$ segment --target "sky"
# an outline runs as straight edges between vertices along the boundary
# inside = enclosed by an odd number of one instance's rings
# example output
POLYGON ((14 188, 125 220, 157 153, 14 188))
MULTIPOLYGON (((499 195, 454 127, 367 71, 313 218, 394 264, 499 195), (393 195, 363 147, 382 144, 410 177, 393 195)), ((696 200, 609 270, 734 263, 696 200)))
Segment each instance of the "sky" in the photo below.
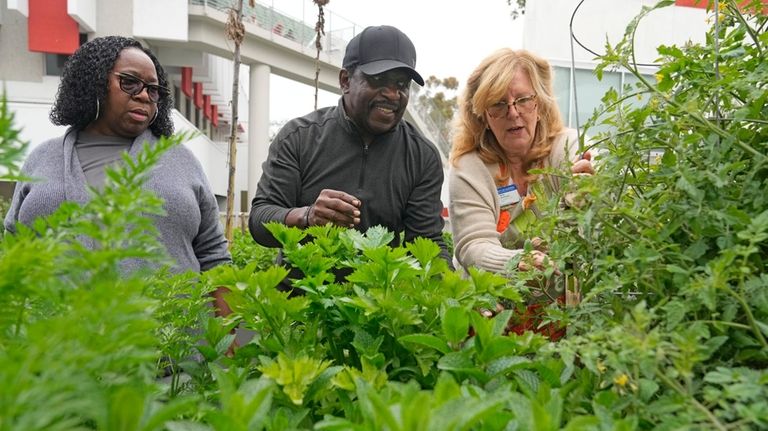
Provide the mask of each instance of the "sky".
MULTIPOLYGON (((416 69, 426 80, 431 74, 439 78, 454 77, 458 79, 461 89, 470 73, 483 58, 502 47, 522 48, 522 18, 513 20, 510 15, 512 9, 505 0, 476 0, 472 1, 446 0, 388 0, 376 2, 369 0, 331 0, 325 8, 326 26, 342 27, 345 20, 363 27, 371 25, 393 25, 403 31, 414 43, 417 53, 416 69)), ((283 121, 306 114, 308 110, 293 103, 283 102, 305 99, 314 102, 314 88, 272 75, 270 88, 271 96, 270 116, 273 123, 283 121)), ((311 4, 310 0, 273 0, 272 4, 274 8, 298 18, 306 14, 313 24, 317 9, 306 10, 306 3, 311 4), (299 3, 304 3, 305 10, 295 9, 299 3)), ((320 91, 318 106, 334 105, 339 97, 329 92, 320 91)))

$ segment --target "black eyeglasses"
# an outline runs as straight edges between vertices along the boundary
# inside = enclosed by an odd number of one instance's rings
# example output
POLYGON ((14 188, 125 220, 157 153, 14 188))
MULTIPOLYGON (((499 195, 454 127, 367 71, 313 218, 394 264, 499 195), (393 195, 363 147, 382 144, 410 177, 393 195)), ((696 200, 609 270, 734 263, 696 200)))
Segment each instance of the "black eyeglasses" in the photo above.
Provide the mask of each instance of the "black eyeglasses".
POLYGON ((510 103, 506 101, 500 101, 487 108, 487 111, 490 116, 494 118, 501 118, 507 115, 510 106, 514 106, 518 113, 519 114, 529 114, 536 108, 536 94, 528 96, 520 97, 514 100, 510 103))
POLYGON ((165 97, 169 94, 169 90, 166 88, 156 84, 149 84, 142 80, 130 74, 118 72, 112 72, 118 76, 120 89, 131 96, 135 96, 141 93, 146 87, 147 91, 147 94, 151 102, 156 103, 160 100, 161 97, 165 97))

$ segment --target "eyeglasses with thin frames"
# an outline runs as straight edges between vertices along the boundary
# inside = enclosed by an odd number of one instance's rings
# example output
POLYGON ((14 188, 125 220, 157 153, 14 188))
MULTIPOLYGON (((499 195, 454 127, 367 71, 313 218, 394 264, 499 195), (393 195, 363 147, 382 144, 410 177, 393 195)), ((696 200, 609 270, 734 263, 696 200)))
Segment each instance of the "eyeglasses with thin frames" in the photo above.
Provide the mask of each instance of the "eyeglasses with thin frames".
POLYGON ((160 85, 147 83, 139 78, 129 74, 120 72, 112 72, 118 76, 120 89, 124 92, 132 96, 135 96, 139 94, 146 88, 148 97, 152 103, 157 103, 161 97, 166 97, 169 93, 168 89, 160 85))
POLYGON ((532 113, 536 106, 536 94, 520 97, 510 102, 504 101, 500 101, 488 107, 486 111, 493 118, 501 118, 506 116, 509 111, 510 106, 513 106, 520 115, 532 113))

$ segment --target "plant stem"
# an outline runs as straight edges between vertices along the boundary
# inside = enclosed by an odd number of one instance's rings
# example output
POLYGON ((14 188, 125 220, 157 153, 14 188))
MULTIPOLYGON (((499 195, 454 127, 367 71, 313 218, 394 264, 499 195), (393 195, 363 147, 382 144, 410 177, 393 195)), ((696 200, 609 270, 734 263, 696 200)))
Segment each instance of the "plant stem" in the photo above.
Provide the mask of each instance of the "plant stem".
POLYGON ((742 307, 745 312, 747 319, 752 330, 758 340, 764 349, 768 347, 768 343, 756 323, 750 307, 743 298, 743 297, 727 286, 723 287, 725 288, 726 292, 736 299, 742 307))
POLYGON ((750 36, 754 43, 754 46, 757 50, 760 57, 763 58, 763 52, 761 48, 760 38, 748 24, 741 13, 738 8, 734 8, 732 4, 729 4, 728 7, 734 14, 738 20, 745 29, 750 36))
POLYGON ((27 306, 27 298, 24 298, 22 306, 19 309, 16 325, 14 332, 14 336, 17 338, 19 337, 20 331, 23 321, 24 311, 26 310, 27 306))
POLYGON ((627 233, 612 224, 601 218, 600 219, 603 223, 604 221, 604 225, 612 229, 626 239, 631 243, 635 243, 637 238, 633 237, 627 233))
POLYGON ((719 325, 728 326, 740 329, 748 330, 752 329, 750 326, 738 323, 725 321, 711 320, 695 320, 690 322, 692 323, 699 322, 704 323, 708 323, 714 325, 719 325))
POLYGON ((664 383, 683 397, 687 398, 691 404, 704 414, 715 427, 717 429, 723 431, 727 431, 727 429, 707 407, 703 405, 691 395, 690 395, 674 381, 657 369, 654 374, 664 383))
POLYGON ((253 301, 260 309, 264 317, 265 317, 279 342, 282 347, 285 347, 285 342, 280 332, 280 328, 276 321, 272 317, 267 311, 264 305, 261 301, 253 301))

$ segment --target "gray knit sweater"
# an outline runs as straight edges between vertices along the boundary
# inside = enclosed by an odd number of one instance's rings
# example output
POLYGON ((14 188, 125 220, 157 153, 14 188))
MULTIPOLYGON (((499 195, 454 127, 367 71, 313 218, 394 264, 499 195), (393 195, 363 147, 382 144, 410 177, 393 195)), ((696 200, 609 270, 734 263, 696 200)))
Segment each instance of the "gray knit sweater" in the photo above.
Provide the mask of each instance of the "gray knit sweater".
MULTIPOLYGON (((218 216, 218 208, 215 197, 199 162, 186 147, 179 145, 166 152, 154 168, 145 186, 164 200, 165 216, 154 218, 161 242, 175 261, 174 272, 190 270, 197 272, 206 270, 231 260, 218 216)), ((85 204, 89 199, 86 179, 74 146, 78 133, 70 128, 64 136, 49 140, 34 148, 25 161, 22 171, 24 175, 44 180, 40 182, 20 182, 16 185, 10 209, 4 220, 6 231, 14 233, 17 220, 29 226, 37 217, 51 215, 65 200, 85 204)), ((148 130, 133 140, 129 153, 134 159, 145 143, 154 144, 158 139, 148 130)), ((133 262, 123 269, 131 270, 140 266, 141 262, 133 262)))

